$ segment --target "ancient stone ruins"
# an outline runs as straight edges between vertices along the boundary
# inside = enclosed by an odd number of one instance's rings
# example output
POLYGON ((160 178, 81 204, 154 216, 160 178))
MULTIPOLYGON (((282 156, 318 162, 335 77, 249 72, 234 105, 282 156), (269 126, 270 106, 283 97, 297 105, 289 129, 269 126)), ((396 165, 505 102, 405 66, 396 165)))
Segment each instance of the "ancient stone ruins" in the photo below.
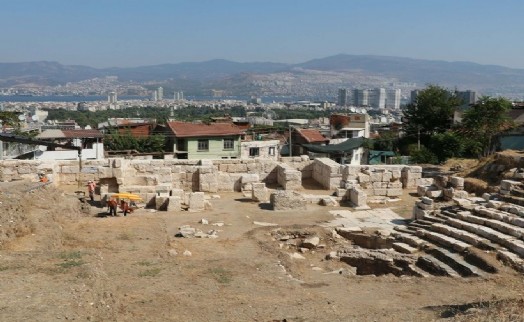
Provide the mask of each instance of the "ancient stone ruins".
MULTIPOLYGON (((329 159, 321 158, 313 160, 303 157, 282 158, 279 162, 270 160, 144 160, 110 159, 103 161, 85 161, 81 168, 74 161, 0 161, 0 181, 34 179, 35 173, 46 172, 54 184, 79 184, 83 189, 87 180, 96 180, 102 200, 106 200, 111 193, 128 192, 140 195, 151 209, 176 211, 205 211, 219 192, 242 192, 246 197, 275 211, 305 210, 313 204, 348 209, 348 217, 357 216, 359 211, 372 211, 368 204, 380 200, 386 202, 396 200, 407 190, 421 197, 413 206, 413 218, 399 223, 387 222, 385 228, 372 230, 358 225, 338 225, 332 228, 333 236, 351 241, 352 247, 329 253, 327 259, 343 261, 354 268, 356 274, 429 276, 433 275, 459 277, 486 276, 497 273, 503 264, 524 274, 524 193, 523 172, 516 169, 512 178, 502 181, 499 189, 492 193, 476 196, 464 190, 464 179, 456 176, 439 175, 432 178, 422 178, 422 167, 401 165, 341 165, 329 159), (309 194, 303 187, 303 180, 315 183, 327 192, 320 194, 309 194)), ((297 239, 301 249, 314 249, 322 241, 316 236, 287 235, 276 238, 285 241, 297 239)), ((187 226, 180 235, 199 233, 187 226)), ((302 256, 296 252, 295 258, 302 256)))

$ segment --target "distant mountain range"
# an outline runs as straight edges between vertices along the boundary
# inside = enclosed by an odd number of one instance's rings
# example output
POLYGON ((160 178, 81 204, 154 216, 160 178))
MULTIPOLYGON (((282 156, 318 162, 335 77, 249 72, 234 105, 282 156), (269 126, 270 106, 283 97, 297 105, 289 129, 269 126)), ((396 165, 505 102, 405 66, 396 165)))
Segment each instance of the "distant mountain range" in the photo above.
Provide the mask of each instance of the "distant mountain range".
POLYGON ((453 88, 476 90, 484 94, 518 94, 524 92, 524 69, 516 69, 492 65, 484 65, 468 62, 452 62, 383 56, 342 54, 296 64, 288 64, 265 62, 241 63, 219 59, 202 62, 194 62, 145 66, 129 68, 95 68, 77 65, 65 65, 55 62, 46 62, 0 63, 0 87, 7 87, 24 84, 47 85, 51 86, 90 79, 97 77, 117 76, 120 81, 133 81, 139 83, 176 85, 187 91, 208 91, 212 89, 220 89, 231 95, 265 94, 286 95, 296 90, 314 94, 320 91, 334 91, 339 87, 386 87, 398 84, 415 84, 419 89, 430 83, 453 88))

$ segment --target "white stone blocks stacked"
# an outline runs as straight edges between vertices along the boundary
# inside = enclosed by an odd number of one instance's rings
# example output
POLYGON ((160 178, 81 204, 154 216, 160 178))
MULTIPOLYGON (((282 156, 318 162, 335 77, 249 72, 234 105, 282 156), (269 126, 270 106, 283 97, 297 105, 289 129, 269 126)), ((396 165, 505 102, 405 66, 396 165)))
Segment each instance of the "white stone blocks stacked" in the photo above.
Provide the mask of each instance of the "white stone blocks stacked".
POLYGON ((320 184, 327 190, 332 190, 340 187, 342 179, 341 165, 334 161, 328 158, 319 158, 314 160, 313 165, 313 179, 320 184))
POLYGON ((403 184, 403 188, 406 189, 413 189, 417 187, 420 183, 417 180, 422 178, 422 168, 419 166, 410 166, 408 167, 404 167, 402 170, 401 176, 401 180, 403 184))
POLYGON ((252 184, 260 181, 259 175, 257 174, 243 174, 241 177, 241 190, 244 191, 251 191, 252 189, 252 184))
POLYGON ((280 164, 277 168, 278 174, 278 184, 282 186, 286 190, 294 190, 302 188, 302 176, 301 172, 290 167, 284 164, 280 164))
MULTIPOLYGON (((218 192, 218 186, 219 188, 218 179, 218 174, 212 165, 205 165, 207 166, 202 166, 198 168, 199 191, 206 192, 218 192)), ((205 161, 210 161, 209 159, 205 161)))
POLYGON ((367 207, 367 195, 363 190, 356 188, 354 188, 349 191, 350 196, 350 200, 354 207, 367 207))
POLYGON ((422 219, 427 215, 431 214, 434 208, 434 201, 430 198, 426 197, 422 197, 419 201, 416 202, 413 208, 413 219, 422 219))

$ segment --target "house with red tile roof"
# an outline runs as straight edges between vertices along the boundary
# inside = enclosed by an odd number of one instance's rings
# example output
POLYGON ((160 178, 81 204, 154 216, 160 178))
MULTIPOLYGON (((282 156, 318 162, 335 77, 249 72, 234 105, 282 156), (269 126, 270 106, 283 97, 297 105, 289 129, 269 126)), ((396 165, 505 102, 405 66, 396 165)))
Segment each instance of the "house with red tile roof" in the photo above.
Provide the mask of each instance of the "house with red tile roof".
POLYGON ((219 159, 240 158, 240 143, 245 130, 231 123, 212 123, 208 124, 202 123, 192 123, 176 121, 172 122, 168 122, 166 128, 165 133, 168 142, 168 146, 173 147, 173 152, 181 159, 219 159))
POLYGON ((307 150, 302 147, 302 144, 306 144, 325 145, 329 142, 329 139, 325 137, 321 134, 319 130, 315 129, 306 129, 294 128, 291 132, 291 143, 293 148, 292 153, 293 156, 298 156, 303 154, 307 154, 307 150))

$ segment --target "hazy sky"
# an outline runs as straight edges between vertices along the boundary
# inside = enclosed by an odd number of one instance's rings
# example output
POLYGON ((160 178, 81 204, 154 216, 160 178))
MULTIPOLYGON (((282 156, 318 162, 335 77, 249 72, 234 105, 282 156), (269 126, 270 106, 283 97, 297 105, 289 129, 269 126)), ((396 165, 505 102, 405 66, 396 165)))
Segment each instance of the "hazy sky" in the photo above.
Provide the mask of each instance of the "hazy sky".
POLYGON ((0 5, 0 62, 15 62, 44 60, 98 67, 122 67, 209 60, 219 58, 242 62, 265 61, 295 63, 338 54, 368 54, 454 61, 464 61, 524 68, 524 28, 521 20, 524 13, 524 1, 519 0, 252 0, 1 0, 0 5))

